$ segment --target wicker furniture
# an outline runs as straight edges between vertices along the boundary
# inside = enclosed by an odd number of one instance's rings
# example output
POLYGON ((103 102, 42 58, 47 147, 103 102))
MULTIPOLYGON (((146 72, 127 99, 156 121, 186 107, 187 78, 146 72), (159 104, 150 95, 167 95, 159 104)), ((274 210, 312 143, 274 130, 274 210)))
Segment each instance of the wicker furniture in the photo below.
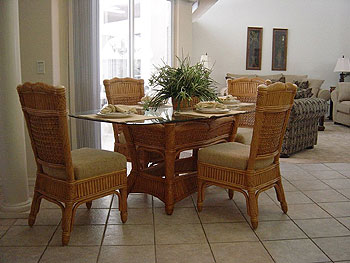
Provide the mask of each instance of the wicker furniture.
MULTIPOLYGON (((232 79, 228 79, 228 94, 235 96, 242 102, 256 102, 257 94, 257 87, 265 82, 265 80, 260 78, 249 78, 241 77, 243 78, 232 79)), ((239 123, 239 127, 254 127, 255 112, 254 112, 243 115, 240 119, 239 123)))
POLYGON ((287 204, 285 198, 281 179, 279 163, 279 154, 281 150, 283 137, 287 124, 296 91, 296 86, 292 84, 275 83, 269 86, 264 85, 260 85, 258 89, 258 95, 252 143, 250 146, 233 142, 224 143, 215 145, 199 150, 198 157, 198 197, 197 201, 198 211, 202 211, 202 206, 204 199, 204 185, 216 185, 230 190, 228 195, 231 199, 234 191, 238 191, 244 194, 247 204, 247 212, 250 217, 253 228, 256 229, 258 225, 258 197, 260 193, 274 186, 279 201, 280 201, 283 212, 287 212, 287 204))
POLYGON ((69 139, 67 117, 65 87, 55 87, 40 83, 27 83, 17 86, 17 89, 28 129, 37 166, 37 173, 31 210, 28 221, 29 225, 33 225, 40 207, 41 199, 43 198, 58 205, 62 210, 62 244, 67 245, 69 241, 76 210, 81 204, 86 203, 87 208, 91 208, 92 200, 114 193, 118 195, 122 222, 127 222, 127 191, 126 158, 118 153, 85 148, 71 151, 69 139))
POLYGON ((334 123, 344 124, 345 125, 350 126, 350 83, 348 82, 340 82, 333 92, 332 91, 331 96, 333 104, 333 119, 334 123))

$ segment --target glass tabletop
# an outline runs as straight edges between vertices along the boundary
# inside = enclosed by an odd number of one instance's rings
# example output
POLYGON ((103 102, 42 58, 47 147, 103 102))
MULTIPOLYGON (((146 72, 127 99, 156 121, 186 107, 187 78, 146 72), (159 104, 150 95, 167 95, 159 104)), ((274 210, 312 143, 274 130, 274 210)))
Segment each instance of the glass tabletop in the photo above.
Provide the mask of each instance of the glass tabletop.
POLYGON ((100 111, 98 110, 93 110, 81 112, 71 113, 68 116, 79 119, 83 119, 101 122, 114 123, 124 124, 147 125, 154 124, 173 123, 207 119, 210 118, 218 118, 230 116, 247 113, 255 111, 255 105, 250 105, 248 106, 240 107, 232 109, 227 112, 215 113, 201 113, 194 110, 174 111, 172 106, 162 106, 156 110, 152 109, 146 110, 139 108, 137 108, 138 114, 133 114, 117 118, 113 118, 103 117, 96 114, 100 111))

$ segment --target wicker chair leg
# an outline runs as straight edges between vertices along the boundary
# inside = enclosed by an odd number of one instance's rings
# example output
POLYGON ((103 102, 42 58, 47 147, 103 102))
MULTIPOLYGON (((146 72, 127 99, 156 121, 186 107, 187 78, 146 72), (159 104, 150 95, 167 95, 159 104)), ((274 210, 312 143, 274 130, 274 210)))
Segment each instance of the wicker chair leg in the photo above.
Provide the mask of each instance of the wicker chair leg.
POLYGON ((87 208, 87 209, 91 209, 92 205, 92 201, 87 202, 85 203, 87 208))
POLYGON ((205 194, 204 189, 205 182, 202 180, 198 179, 198 191, 197 204, 197 208, 199 212, 201 212, 203 207, 204 195, 205 194))
POLYGON ((285 213, 287 213, 288 209, 287 203, 285 197, 283 186, 281 180, 281 178, 278 182, 277 180, 277 186, 276 184, 275 189, 278 201, 280 202, 282 211, 285 213))
POLYGON ((34 194, 31 206, 31 210, 28 219, 28 224, 29 226, 33 226, 35 222, 37 214, 38 213, 40 208, 41 198, 40 199, 41 194, 40 194, 36 191, 34 191, 34 194))
POLYGON ((228 193, 229 199, 231 199, 232 200, 234 195, 234 191, 232 189, 228 189, 228 193))
POLYGON ((251 222, 253 229, 256 229, 258 226, 258 209, 257 198, 255 193, 256 192, 252 190, 248 190, 248 191, 249 213, 248 213, 250 216, 251 222))
POLYGON ((120 196, 119 209, 121 217, 121 220, 124 224, 127 220, 127 215, 128 217, 127 208, 127 187, 123 187, 125 188, 120 189, 120 196))
POLYGON ((71 203, 66 203, 65 206, 62 219, 62 244, 63 246, 68 245, 70 238, 71 229, 72 224, 72 220, 73 204, 71 203))

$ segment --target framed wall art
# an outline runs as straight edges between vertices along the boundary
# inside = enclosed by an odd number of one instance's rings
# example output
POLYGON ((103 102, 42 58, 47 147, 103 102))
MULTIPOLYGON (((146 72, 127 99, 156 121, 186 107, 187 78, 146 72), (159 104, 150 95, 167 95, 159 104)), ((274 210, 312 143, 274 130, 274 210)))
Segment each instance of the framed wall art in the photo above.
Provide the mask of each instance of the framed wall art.
POLYGON ((273 31, 273 38, 272 59, 272 70, 285 71, 286 71, 287 61, 287 55, 288 35, 288 29, 280 29, 274 28, 273 31))
POLYGON ((248 27, 247 32, 247 40, 246 61, 246 69, 249 70, 261 70, 262 45, 262 40, 263 28, 257 27, 248 27))

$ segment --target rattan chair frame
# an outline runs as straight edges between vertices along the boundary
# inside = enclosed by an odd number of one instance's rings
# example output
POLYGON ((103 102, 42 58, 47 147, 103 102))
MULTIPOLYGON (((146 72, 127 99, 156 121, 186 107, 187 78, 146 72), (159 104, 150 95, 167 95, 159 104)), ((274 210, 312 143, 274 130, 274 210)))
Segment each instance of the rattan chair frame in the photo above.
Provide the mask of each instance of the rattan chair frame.
MULTIPOLYGON (((228 94, 235 96, 242 102, 256 103, 257 97, 258 86, 265 83, 264 79, 256 77, 252 78, 241 77, 243 78, 231 79, 227 79, 228 90, 228 94)), ((255 118, 255 112, 251 112, 243 115, 240 119, 239 127, 253 127, 255 118)))
POLYGON ((42 83, 31 83, 27 82, 22 85, 18 85, 17 89, 28 130, 37 167, 35 187, 28 223, 32 227, 40 208, 41 199, 45 199, 58 205, 62 211, 62 245, 67 245, 69 241, 71 232, 73 228, 74 217, 76 210, 81 204, 86 203, 87 209, 91 208, 93 200, 112 194, 117 194, 119 201, 119 208, 122 222, 126 222, 127 218, 127 182, 126 169, 85 179, 79 180, 75 179, 71 153, 71 148, 69 139, 66 102, 66 90, 63 86, 55 87, 42 83), (43 166, 58 169, 65 171, 66 179, 60 179, 47 175, 44 171, 43 166))
POLYGON ((296 91, 296 86, 290 83, 285 84, 281 83, 276 83, 269 86, 264 85, 260 85, 258 89, 258 95, 254 128, 248 163, 246 170, 241 170, 209 164, 198 161, 198 197, 197 201, 198 211, 202 210, 204 198, 204 187, 208 184, 213 184, 224 188, 229 189, 229 198, 233 198, 233 191, 241 192, 245 196, 246 200, 247 212, 251 220, 252 227, 256 229, 258 225, 258 197, 260 193, 274 187, 276 192, 277 198, 281 205, 282 211, 286 214, 288 209, 283 189, 280 171, 279 158, 283 139, 291 109, 293 105, 294 98, 296 91), (268 167, 258 170, 255 169, 255 162, 260 159, 270 158, 273 157, 273 163, 268 167))

